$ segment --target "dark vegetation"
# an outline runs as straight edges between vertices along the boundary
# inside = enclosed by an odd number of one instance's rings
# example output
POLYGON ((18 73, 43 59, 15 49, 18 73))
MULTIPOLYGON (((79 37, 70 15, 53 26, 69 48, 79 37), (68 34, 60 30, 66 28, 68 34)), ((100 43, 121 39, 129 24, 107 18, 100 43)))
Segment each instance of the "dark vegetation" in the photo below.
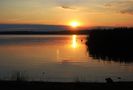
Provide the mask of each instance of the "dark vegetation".
POLYGON ((110 78, 105 78, 106 82, 107 83, 102 83, 90 82, 92 83, 88 82, 82 82, 78 81, 72 82, 54 82, 38 81, 29 81, 27 80, 27 76, 23 73, 25 72, 14 72, 12 76, 14 77, 8 80, 0 80, 0 89, 7 90, 45 90, 49 89, 52 90, 50 89, 59 90, 90 90, 88 89, 93 90, 98 90, 96 89, 104 90, 123 89, 127 90, 130 89, 132 90, 133 88, 133 82, 115 82, 110 78))
POLYGON ((79 34, 77 33, 81 31, 74 32, 72 31, 0 31, 0 35, 60 35, 73 34, 79 34))
POLYGON ((89 36, 87 40, 89 40, 86 43, 88 47, 88 51, 90 55, 94 58, 98 59, 107 60, 112 61, 110 60, 116 61, 128 63, 129 62, 133 62, 133 28, 114 28, 116 29, 106 30, 93 30, 89 32, 89 36))
POLYGON ((68 83, 50 82, 35 82, 31 81, 33 82, 23 81, 0 81, 0 86, 1 90, 3 89, 4 90, 10 90, 8 89, 15 90, 49 90, 47 89, 51 90, 55 89, 53 90, 98 90, 96 89, 101 90, 115 90, 113 89, 122 90, 132 90, 133 88, 133 82, 124 82, 108 83, 85 83, 81 82, 83 83, 77 82, 79 83, 75 82, 74 83, 70 82, 68 83))
POLYGON ((87 34, 86 35, 91 31, 89 30, 72 30, 58 31, 28 31, 30 30, 24 31, 25 30, 21 31, 0 31, 0 35, 65 35, 78 34, 76 35, 81 34, 85 34, 83 35, 87 34))
POLYGON ((68 35, 72 34, 81 35, 88 35, 90 33, 98 31, 105 31, 103 30, 107 31, 106 30, 112 31, 116 31, 123 30, 121 31, 129 30, 133 30, 133 28, 128 28, 124 27, 126 28, 122 27, 124 28, 95 28, 91 29, 79 30, 68 30, 70 29, 61 31, 59 30, 55 31, 51 31, 39 30, 7 30, 9 31, 4 30, 0 30, 0 35, 68 35))

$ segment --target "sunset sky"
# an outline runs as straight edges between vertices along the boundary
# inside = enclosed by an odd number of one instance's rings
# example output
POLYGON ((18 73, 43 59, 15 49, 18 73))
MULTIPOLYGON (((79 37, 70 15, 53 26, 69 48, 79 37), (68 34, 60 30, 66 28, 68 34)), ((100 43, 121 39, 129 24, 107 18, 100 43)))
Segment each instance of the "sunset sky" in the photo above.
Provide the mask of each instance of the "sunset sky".
POLYGON ((42 24, 61 25, 67 25, 72 21, 76 21, 80 22, 83 26, 133 26, 133 0, 0 0, 0 23, 3 24, 27 24, 42 24))

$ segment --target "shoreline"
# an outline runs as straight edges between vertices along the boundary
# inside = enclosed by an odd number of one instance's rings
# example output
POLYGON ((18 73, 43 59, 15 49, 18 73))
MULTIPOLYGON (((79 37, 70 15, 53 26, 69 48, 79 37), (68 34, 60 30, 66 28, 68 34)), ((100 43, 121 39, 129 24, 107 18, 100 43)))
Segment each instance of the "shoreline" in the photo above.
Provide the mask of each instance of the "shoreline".
POLYGON ((131 82, 120 82, 106 83, 88 82, 50 82, 34 81, 0 81, 0 88, 5 89, 3 90, 8 89, 18 89, 25 90, 29 89, 33 90, 46 89, 55 89, 70 90, 68 89, 73 90, 83 90, 92 89, 94 90, 99 89, 106 90, 119 89, 117 90, 122 89, 133 89, 133 81, 131 82))

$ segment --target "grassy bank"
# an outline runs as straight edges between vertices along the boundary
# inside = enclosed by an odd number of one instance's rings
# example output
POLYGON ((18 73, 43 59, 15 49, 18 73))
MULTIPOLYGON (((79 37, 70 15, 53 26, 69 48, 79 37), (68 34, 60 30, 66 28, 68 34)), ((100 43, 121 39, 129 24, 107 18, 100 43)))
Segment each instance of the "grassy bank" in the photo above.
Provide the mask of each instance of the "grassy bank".
POLYGON ((18 81, 20 82, 16 81, 0 81, 0 89, 2 90, 3 88, 3 90, 7 89, 8 90, 10 89, 15 90, 15 89, 20 90, 41 90, 46 89, 44 90, 50 89, 54 90, 53 89, 57 90, 55 89, 68 90, 89 90, 87 89, 94 90, 99 90, 97 89, 104 90, 111 90, 116 89, 118 90, 123 89, 127 90, 131 89, 132 90, 133 88, 133 82, 123 82, 107 83, 87 83, 75 82, 71 83, 73 82, 67 83, 51 82, 36 82, 20 81, 22 82, 18 81))

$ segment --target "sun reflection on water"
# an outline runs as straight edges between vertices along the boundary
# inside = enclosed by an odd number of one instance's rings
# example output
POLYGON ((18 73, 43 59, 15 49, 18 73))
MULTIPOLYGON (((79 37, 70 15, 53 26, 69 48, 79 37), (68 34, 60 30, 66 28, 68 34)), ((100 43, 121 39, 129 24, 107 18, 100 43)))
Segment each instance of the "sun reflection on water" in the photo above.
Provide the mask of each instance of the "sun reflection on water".
POLYGON ((73 48, 77 48, 77 37, 78 36, 74 35, 72 37, 72 46, 73 48))

